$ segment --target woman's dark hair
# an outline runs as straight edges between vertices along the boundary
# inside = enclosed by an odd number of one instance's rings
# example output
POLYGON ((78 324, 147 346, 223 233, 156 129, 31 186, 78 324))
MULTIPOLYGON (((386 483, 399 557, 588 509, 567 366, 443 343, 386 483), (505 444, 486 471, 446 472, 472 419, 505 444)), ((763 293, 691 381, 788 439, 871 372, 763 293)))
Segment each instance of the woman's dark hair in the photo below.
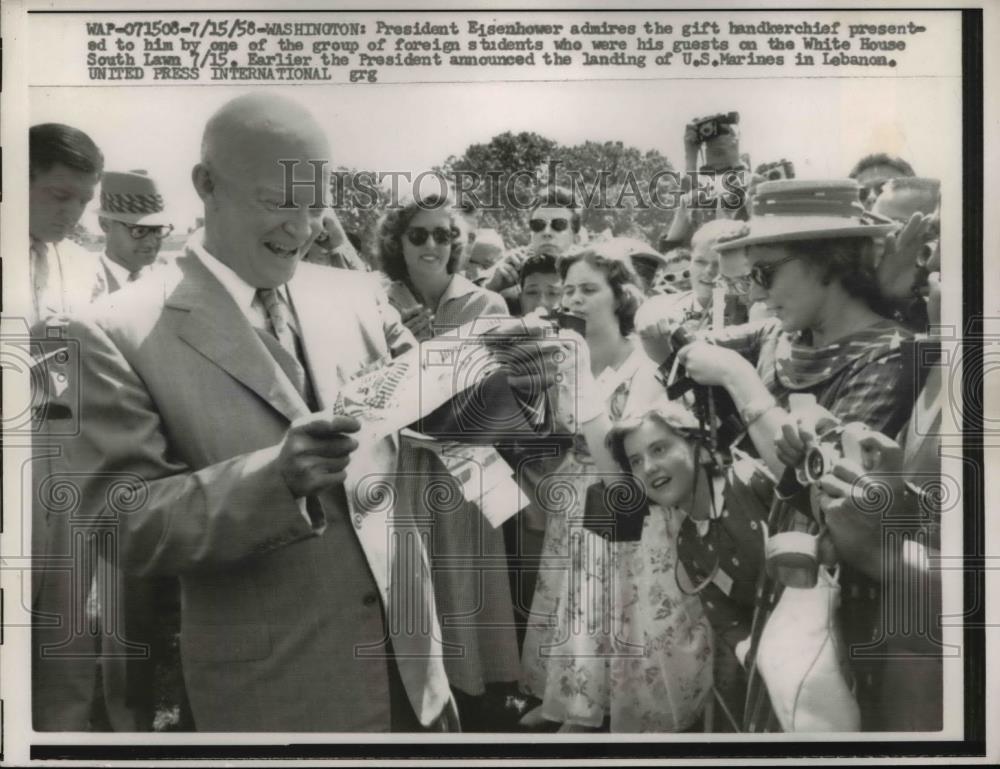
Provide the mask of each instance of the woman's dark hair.
POLYGON ((537 195, 535 201, 529 210, 529 217, 540 207, 565 208, 570 212, 570 224, 573 234, 579 233, 581 226, 581 215, 574 194, 570 189, 559 186, 543 188, 537 195))
MULTIPOLYGON (((410 201, 399 208, 388 210, 383 216, 378 227, 378 267, 392 280, 410 284, 408 273, 403 254, 402 240, 413 219, 422 211, 443 209, 448 211, 451 224, 454 228, 456 212, 453 202, 450 197, 439 195, 431 195, 410 201)), ((459 237, 452 242, 450 255, 446 268, 449 274, 456 272, 461 258, 463 245, 459 237)))
POLYGON ((615 313, 618 319, 620 333, 624 336, 631 334, 635 328, 634 320, 636 312, 644 299, 640 279, 626 259, 612 258, 601 253, 600 246, 565 255, 559 262, 559 275, 564 282, 570 269, 577 262, 583 261, 603 273, 616 299, 615 313))
POLYGON ((44 173, 56 165, 60 164, 77 171, 89 174, 102 174, 104 165, 104 156, 90 137, 80 130, 67 125, 55 123, 47 123, 33 126, 29 129, 29 178, 33 180, 39 174, 44 173))
POLYGON ((519 284, 522 288, 527 277, 533 274, 559 274, 558 264, 556 257, 550 254, 536 254, 525 260, 521 267, 519 275, 519 284))
POLYGON ((839 282, 847 294, 863 301, 872 309, 883 315, 885 309, 876 275, 874 255, 874 243, 870 238, 854 237, 810 240, 806 241, 789 241, 782 244, 789 254, 794 254, 821 270, 823 284, 828 285, 834 281, 839 282))

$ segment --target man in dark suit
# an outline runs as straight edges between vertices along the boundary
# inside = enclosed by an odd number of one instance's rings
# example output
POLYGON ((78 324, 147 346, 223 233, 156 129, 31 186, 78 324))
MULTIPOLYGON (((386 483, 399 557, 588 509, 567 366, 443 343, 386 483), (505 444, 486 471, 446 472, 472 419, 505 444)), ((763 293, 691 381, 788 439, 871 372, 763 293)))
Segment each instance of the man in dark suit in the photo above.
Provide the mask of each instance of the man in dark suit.
MULTIPOLYGON (((364 731, 448 729, 453 709, 442 661, 427 560, 415 524, 391 505, 396 439, 372 439, 353 417, 334 416, 331 408, 351 375, 374 362, 409 350, 415 342, 370 275, 300 263, 328 216, 315 192, 329 188, 326 167, 320 185, 287 185, 282 159, 314 172, 331 156, 326 137, 312 115, 298 104, 270 95, 252 94, 228 102, 209 120, 192 180, 205 208, 205 224, 174 264, 126 287, 69 330, 81 346, 82 433, 70 458, 81 477, 81 510, 117 526, 122 564, 135 574, 179 574, 183 596, 182 651, 188 694, 199 731, 364 731), (373 476, 384 494, 369 494, 373 476)), ((492 390, 478 402, 496 403, 505 381, 502 374, 482 384, 492 390)))

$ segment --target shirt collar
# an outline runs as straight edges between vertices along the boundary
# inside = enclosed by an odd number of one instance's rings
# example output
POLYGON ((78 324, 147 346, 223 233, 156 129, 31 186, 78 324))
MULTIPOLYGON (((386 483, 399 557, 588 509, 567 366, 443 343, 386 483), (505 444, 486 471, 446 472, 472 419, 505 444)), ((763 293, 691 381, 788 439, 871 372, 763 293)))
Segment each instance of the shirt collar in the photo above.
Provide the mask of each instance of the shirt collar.
POLYGON ((609 366, 596 377, 596 382, 600 390, 606 398, 610 397, 617 388, 624 382, 632 379, 639 369, 648 359, 640 346, 636 345, 633 350, 617 369, 609 366))
POLYGON ((438 303, 438 308, 443 307, 446 302, 462 298, 479 290, 478 287, 464 276, 458 273, 454 273, 438 303))
POLYGON ((131 276, 131 272, 124 267, 113 260, 104 252, 100 257, 102 263, 115 279, 120 286, 124 286, 129 280, 131 276))
MULTIPOLYGON (((189 238, 186 245, 186 249, 198 257, 215 278, 219 281, 234 300, 241 311, 254 325, 258 319, 259 313, 254 304, 257 288, 249 284, 234 271, 207 251, 204 246, 204 230, 196 230, 189 238)), ((289 305, 286 286, 281 286, 278 290, 282 299, 289 305)))

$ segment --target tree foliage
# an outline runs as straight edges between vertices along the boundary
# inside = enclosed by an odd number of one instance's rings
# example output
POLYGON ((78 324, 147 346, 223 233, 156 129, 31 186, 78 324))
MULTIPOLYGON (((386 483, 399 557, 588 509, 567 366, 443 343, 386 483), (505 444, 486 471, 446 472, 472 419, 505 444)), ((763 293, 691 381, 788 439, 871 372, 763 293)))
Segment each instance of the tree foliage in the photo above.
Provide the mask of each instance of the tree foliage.
MULTIPOLYGON (((527 225, 528 211, 538 189, 552 181, 574 189, 580 202, 584 227, 593 235, 610 229, 614 235, 640 237, 655 246, 659 236, 669 228, 673 213, 668 204, 675 183, 663 173, 674 170, 670 160, 656 150, 643 150, 617 142, 593 142, 565 146, 533 132, 507 132, 494 136, 489 142, 470 145, 461 155, 448 157, 435 170, 450 179, 460 194, 475 199, 481 206, 481 226, 498 229, 508 245, 521 245, 530 240, 527 225), (650 194, 654 185, 662 205, 656 205, 650 194)), ((379 177, 374 174, 358 178, 354 169, 341 168, 339 177, 350 181, 334 191, 337 208, 346 231, 359 234, 370 248, 375 225, 391 196, 385 186, 377 184, 374 200, 368 182, 379 177)))

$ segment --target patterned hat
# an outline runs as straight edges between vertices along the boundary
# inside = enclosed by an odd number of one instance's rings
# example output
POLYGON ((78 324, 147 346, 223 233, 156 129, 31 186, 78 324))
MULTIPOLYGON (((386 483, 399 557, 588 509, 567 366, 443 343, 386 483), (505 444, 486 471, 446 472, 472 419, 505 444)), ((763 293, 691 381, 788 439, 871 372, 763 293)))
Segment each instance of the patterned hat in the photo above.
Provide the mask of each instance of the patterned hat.
POLYGON ((170 224, 169 220, 165 217, 163 197, 158 191, 155 183, 143 169, 126 172, 105 172, 102 178, 101 199, 101 207, 97 214, 101 217, 129 224, 136 224, 156 226, 170 224))
POLYGON ((748 246, 793 241, 857 237, 880 237, 895 229, 896 223, 865 211, 858 197, 859 185, 853 180, 800 180, 796 179, 760 183, 752 200, 751 217, 744 231, 738 237, 718 242, 715 247, 719 252, 748 246))

